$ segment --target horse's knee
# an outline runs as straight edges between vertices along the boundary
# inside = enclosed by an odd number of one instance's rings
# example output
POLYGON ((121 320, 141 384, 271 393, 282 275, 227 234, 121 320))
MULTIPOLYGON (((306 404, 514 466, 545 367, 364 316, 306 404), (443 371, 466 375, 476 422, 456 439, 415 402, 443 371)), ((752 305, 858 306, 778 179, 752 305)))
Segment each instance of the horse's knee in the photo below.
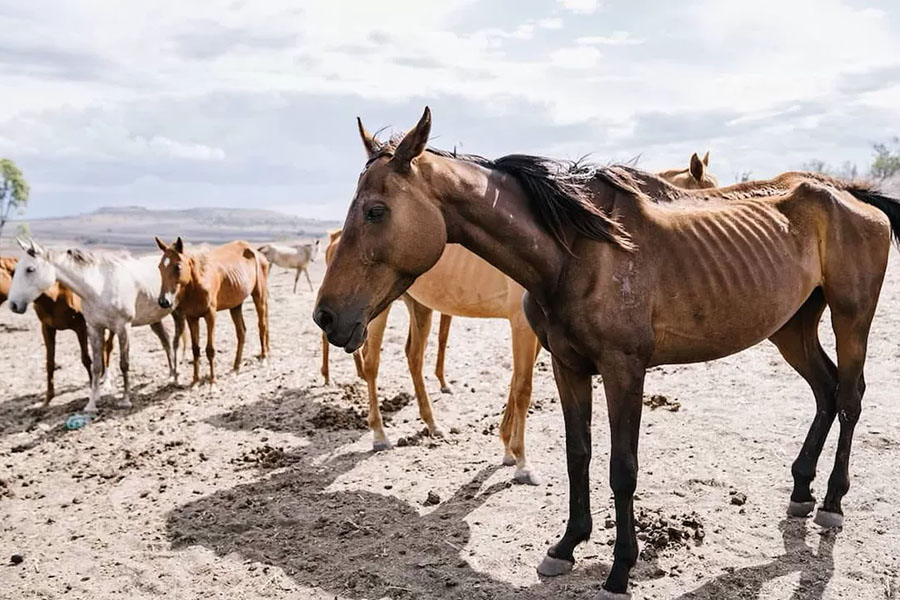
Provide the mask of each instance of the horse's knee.
POLYGON ((610 471, 610 485, 614 494, 621 494, 632 495, 636 490, 638 466, 636 458, 632 456, 624 456, 618 457, 614 456, 611 460, 610 471))
POLYGON ((214 358, 216 353, 215 349, 212 345, 208 345, 206 348, 206 356, 210 361, 214 358))
POLYGON ((200 358, 200 346, 197 344, 193 344, 192 347, 192 353, 195 360, 200 358))

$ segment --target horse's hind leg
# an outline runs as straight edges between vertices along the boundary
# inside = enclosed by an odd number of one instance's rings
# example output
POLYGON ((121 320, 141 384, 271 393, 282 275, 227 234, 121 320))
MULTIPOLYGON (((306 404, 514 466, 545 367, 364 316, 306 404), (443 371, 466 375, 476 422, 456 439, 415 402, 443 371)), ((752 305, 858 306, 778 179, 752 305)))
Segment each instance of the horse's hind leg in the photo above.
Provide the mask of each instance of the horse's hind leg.
POLYGON ((439 381, 442 393, 452 393, 445 379, 445 356, 452 316, 447 314, 440 314, 438 341, 438 352, 435 370, 435 374, 439 381))
POLYGON ((300 275, 302 269, 298 268, 296 269, 295 270, 295 276, 293 286, 293 293, 296 294, 296 289, 300 275))
POLYGON ((242 305, 240 304, 230 309, 230 312, 235 328, 237 339, 237 346, 233 370, 235 371, 239 371, 241 365, 243 350, 246 335, 246 327, 242 313, 242 305))
POLYGON ((258 279, 253 291, 252 296, 258 319, 259 336, 261 348, 260 359, 265 361, 269 352, 269 328, 268 305, 267 278, 267 272, 263 270, 262 276, 258 279))
POLYGON ((825 301, 821 288, 817 288, 793 317, 770 339, 778 348, 784 358, 810 385, 816 401, 816 413, 801 450, 792 467, 794 486, 787 513, 792 516, 804 517, 810 514, 816 505, 810 486, 815 477, 817 464, 825 442, 836 415, 835 396, 837 385, 837 368, 821 347, 818 336, 818 325, 825 307, 825 301))
POLYGON ((55 394, 54 389, 55 353, 56 339, 56 329, 47 325, 42 323, 42 333, 45 345, 46 359, 46 377, 47 385, 45 398, 43 404, 44 407, 48 406, 55 394))
POLYGON ((391 443, 384 430, 382 418, 378 401, 377 378, 380 362, 381 345, 390 307, 389 305, 382 313, 375 317, 368 325, 368 336, 362 350, 362 366, 363 376, 366 381, 369 401, 369 408, 367 420, 373 435, 373 449, 377 451, 384 450, 391 448, 391 443))
POLYGON ((311 292, 313 291, 313 286, 312 286, 310 277, 308 271, 308 267, 304 267, 303 271, 305 275, 311 292))
POLYGON ((129 408, 132 406, 130 393, 129 370, 129 350, 130 346, 129 335, 129 328, 127 325, 120 328, 117 333, 119 337, 120 363, 120 368, 123 379, 123 397, 119 404, 120 408, 129 408))
POLYGON ((433 310, 417 302, 405 294, 403 298, 406 303, 410 314, 410 322, 409 335, 406 347, 406 352, 410 374, 412 379, 421 419, 425 422, 430 435, 440 437, 444 435, 435 422, 432 405, 425 386, 423 374, 424 354, 428 336, 431 326, 433 310))

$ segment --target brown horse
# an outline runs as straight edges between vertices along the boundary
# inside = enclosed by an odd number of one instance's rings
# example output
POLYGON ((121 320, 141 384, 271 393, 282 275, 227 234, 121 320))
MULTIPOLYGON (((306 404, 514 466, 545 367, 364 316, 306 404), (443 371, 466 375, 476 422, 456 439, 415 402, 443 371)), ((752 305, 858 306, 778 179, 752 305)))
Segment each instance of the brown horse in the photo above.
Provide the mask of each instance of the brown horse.
POLYGON ((842 525, 841 501, 849 489, 849 461, 853 432, 861 412, 867 339, 887 263, 892 233, 900 236, 900 203, 867 187, 804 174, 789 174, 774 180, 692 192, 677 189, 653 175, 622 167, 577 168, 539 157, 516 155, 493 160, 426 149, 432 119, 427 108, 420 122, 398 142, 383 145, 364 132, 362 141, 370 156, 345 220, 342 241, 320 289, 313 317, 332 342, 351 352, 364 342, 367 323, 439 259, 447 242, 461 243, 525 286, 525 313, 544 347, 550 350, 565 421, 570 513, 566 532, 537 569, 544 575, 559 575, 573 568, 575 547, 588 538, 592 526, 588 477, 593 374, 602 374, 611 432, 610 475, 616 514, 614 561, 600 597, 627 598, 629 575, 638 555, 633 506, 638 470, 638 443, 645 372, 652 365, 708 361, 735 353, 769 338, 812 388, 818 409, 792 471, 794 486, 788 511, 792 515, 808 515, 816 505, 810 487, 828 431, 837 417, 840 427, 834 466, 815 522, 826 527, 842 525), (836 341, 837 365, 822 351, 817 326, 827 304, 836 341))
MULTIPOLYGON (((438 354, 439 377, 443 388, 447 389, 443 378, 443 357, 449 329, 450 315, 479 318, 502 318, 510 321, 513 361, 513 370, 509 393, 499 431, 504 448, 503 464, 517 466, 514 478, 519 482, 537 485, 540 480, 527 463, 525 449, 525 426, 531 399, 533 368, 540 346, 522 311, 523 288, 485 261, 461 246, 453 244, 447 246, 440 260, 425 274, 418 278, 402 297, 410 313, 410 326, 406 352, 421 417, 431 435, 444 435, 434 420, 432 405, 422 377, 424 354, 431 325, 433 310, 440 310, 442 315, 438 354)), ((361 363, 357 365, 361 377, 366 380, 369 394, 369 423, 374 435, 373 447, 377 450, 390 448, 390 442, 384 431, 378 402, 377 381, 383 335, 390 310, 389 306, 368 325, 368 337, 361 350, 361 363)), ((326 251, 327 264, 339 244, 339 237, 333 237, 326 251)), ((323 339, 323 349, 328 342, 323 339)))
MULTIPOLYGON (((91 376, 91 360, 88 343, 87 329, 84 317, 81 311, 81 299, 64 285, 57 281, 34 301, 35 312, 41 324, 46 356, 46 377, 47 385, 45 398, 43 404, 46 408, 55 395, 54 378, 55 367, 56 332, 60 330, 72 330, 76 333, 81 353, 81 360, 88 373, 89 381, 91 376)), ((17 262, 15 257, 0 257, 0 306, 6 301, 17 262)), ((115 334, 111 332, 104 346, 104 369, 108 365, 115 334)))
MULTIPOLYGON (((269 350, 267 287, 269 265, 266 259, 245 242, 237 241, 213 248, 186 252, 181 237, 169 246, 157 236, 156 243, 163 252, 159 267, 162 279, 158 302, 162 308, 175 306, 176 340, 182 334, 185 318, 190 331, 193 357, 193 386, 199 382, 199 320, 201 316, 207 323, 207 337, 206 354, 209 364, 209 381, 212 386, 215 382, 215 316, 218 311, 229 309, 236 330, 237 346, 233 369, 239 371, 241 364, 246 328, 242 312, 243 301, 251 295, 257 312, 261 350, 260 358, 264 360, 269 350)), ((177 360, 176 356, 175 378, 177 382, 177 360)))
POLYGON ((706 189, 718 187, 717 179, 708 171, 709 157, 708 150, 701 161, 697 153, 692 154, 688 168, 684 169, 672 169, 660 172, 657 175, 672 184, 678 187, 689 190, 706 189))

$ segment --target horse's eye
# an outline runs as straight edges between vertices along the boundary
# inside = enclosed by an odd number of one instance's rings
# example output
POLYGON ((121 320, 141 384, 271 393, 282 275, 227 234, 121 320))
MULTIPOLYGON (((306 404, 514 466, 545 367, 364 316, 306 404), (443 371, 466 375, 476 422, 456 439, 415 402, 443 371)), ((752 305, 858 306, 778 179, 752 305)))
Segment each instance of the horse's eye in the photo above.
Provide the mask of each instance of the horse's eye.
POLYGON ((175 267, 175 272, 179 274, 181 273, 182 269, 182 268, 181 264, 176 264, 175 267))
POLYGON ((27 266, 29 267, 26 267, 26 272, 27 274, 31 274, 35 272, 35 267, 31 266, 27 266))
POLYGON ((374 223, 382 221, 387 213, 387 208, 382 205, 374 205, 367 209, 365 216, 366 221, 374 223))

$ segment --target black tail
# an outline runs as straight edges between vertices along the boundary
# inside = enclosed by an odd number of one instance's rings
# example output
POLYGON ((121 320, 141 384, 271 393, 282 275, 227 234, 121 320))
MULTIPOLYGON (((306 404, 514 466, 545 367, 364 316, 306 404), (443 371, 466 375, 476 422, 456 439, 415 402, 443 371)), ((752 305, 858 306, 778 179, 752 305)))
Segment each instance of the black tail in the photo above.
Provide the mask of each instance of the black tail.
POLYGON ((882 194, 870 188, 853 186, 847 189, 856 199, 871 205, 877 208, 886 214, 890 223, 892 235, 894 242, 900 244, 900 199, 893 198, 882 194))

